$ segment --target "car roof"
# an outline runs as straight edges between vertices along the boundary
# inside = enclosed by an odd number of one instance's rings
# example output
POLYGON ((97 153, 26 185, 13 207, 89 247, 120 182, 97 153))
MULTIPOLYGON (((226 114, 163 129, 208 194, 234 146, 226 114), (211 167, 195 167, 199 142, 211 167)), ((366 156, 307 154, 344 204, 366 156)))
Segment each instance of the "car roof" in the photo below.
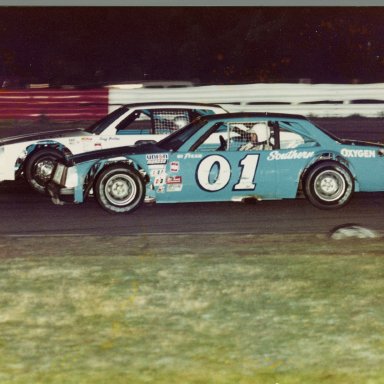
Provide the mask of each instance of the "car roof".
POLYGON ((143 107, 158 107, 165 106, 186 107, 212 107, 219 108, 223 110, 225 110, 224 108, 217 104, 206 103, 188 102, 182 102, 178 101, 174 102, 170 101, 165 101, 163 102, 159 102, 137 103, 129 103, 124 105, 124 107, 134 108, 143 107))
POLYGON ((295 114, 280 113, 268 112, 234 112, 236 113, 217 114, 213 115, 209 115, 201 117, 201 119, 212 120, 217 120, 224 119, 228 120, 232 119, 249 118, 266 118, 271 119, 275 118, 277 119, 286 118, 303 120, 307 120, 306 116, 295 114))

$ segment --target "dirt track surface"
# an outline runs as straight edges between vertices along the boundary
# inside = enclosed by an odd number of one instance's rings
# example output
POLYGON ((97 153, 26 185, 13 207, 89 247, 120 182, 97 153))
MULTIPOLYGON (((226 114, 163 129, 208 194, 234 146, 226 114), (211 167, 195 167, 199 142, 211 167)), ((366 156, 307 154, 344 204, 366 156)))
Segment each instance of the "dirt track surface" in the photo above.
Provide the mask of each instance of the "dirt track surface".
POLYGON ((276 234, 309 233, 328 234, 334 227, 349 223, 355 223, 384 233, 384 223, 382 216, 384 205, 384 193, 357 194, 348 206, 342 209, 330 211, 319 210, 304 199, 260 202, 253 204, 227 203, 145 205, 133 214, 121 215, 113 215, 103 211, 93 198, 84 204, 57 206, 52 204, 49 198, 30 191, 24 183, 0 183, 0 235, 22 236, 39 235, 97 235, 108 236, 112 235, 163 234, 182 233, 191 234, 195 233, 262 234, 276 234))

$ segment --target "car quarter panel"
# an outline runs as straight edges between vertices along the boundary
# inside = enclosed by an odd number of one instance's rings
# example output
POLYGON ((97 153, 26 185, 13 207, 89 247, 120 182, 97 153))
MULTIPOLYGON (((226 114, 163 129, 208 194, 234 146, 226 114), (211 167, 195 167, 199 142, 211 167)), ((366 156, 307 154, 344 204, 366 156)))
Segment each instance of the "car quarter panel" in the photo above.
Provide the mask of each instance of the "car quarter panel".
POLYGON ((276 191, 276 195, 281 198, 292 198, 296 197, 298 191, 300 179, 305 169, 313 160, 316 153, 314 148, 303 148, 299 149, 287 149, 273 150, 268 153, 266 158, 267 162, 273 163, 273 167, 276 171, 276 177, 278 180, 276 191))
POLYGON ((340 151, 340 155, 347 160, 350 165, 349 167, 353 170, 354 175, 358 183, 360 192, 384 191, 384 158, 381 154, 380 148, 376 148, 373 146, 369 147, 365 146, 356 146, 350 145, 348 146, 341 146, 340 151))

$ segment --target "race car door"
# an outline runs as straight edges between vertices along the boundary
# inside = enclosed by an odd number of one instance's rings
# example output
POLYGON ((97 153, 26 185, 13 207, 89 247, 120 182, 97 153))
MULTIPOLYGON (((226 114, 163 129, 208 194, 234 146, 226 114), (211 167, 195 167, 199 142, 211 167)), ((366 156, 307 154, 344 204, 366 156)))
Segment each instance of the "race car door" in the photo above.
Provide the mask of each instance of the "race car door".
POLYGON ((279 124, 276 124, 275 133, 277 140, 275 144, 274 149, 269 155, 267 159, 275 164, 276 176, 278 179, 276 194, 278 198, 295 198, 298 192, 300 180, 303 171, 315 155, 319 145, 315 140, 299 132, 298 127, 294 128, 299 123, 291 122, 286 122, 280 121, 279 124))
MULTIPOLYGON (((260 140, 261 133, 256 141, 250 146, 251 134, 250 129, 256 122, 251 123, 228 123, 218 125, 203 141, 191 146, 190 151, 171 153, 167 167, 164 183, 157 191, 157 202, 192 202, 215 201, 240 201, 245 198, 272 199, 276 197, 277 181, 274 162, 267 160, 272 148, 268 142, 269 136, 265 133, 265 140, 260 140)), ((265 129, 270 128, 263 122, 265 129)))

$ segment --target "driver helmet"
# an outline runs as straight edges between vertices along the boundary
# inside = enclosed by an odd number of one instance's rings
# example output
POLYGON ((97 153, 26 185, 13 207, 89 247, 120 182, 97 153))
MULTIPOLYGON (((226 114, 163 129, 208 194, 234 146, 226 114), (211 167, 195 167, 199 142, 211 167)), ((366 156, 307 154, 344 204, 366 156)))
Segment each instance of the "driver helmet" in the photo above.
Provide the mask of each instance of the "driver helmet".
POLYGON ((182 128, 188 124, 189 122, 188 118, 184 116, 176 116, 173 121, 178 128, 182 128))
POLYGON ((257 123, 251 127, 248 131, 250 133, 254 133, 258 136, 257 137, 258 142, 264 142, 268 140, 270 136, 270 131, 268 125, 265 123, 257 123))

